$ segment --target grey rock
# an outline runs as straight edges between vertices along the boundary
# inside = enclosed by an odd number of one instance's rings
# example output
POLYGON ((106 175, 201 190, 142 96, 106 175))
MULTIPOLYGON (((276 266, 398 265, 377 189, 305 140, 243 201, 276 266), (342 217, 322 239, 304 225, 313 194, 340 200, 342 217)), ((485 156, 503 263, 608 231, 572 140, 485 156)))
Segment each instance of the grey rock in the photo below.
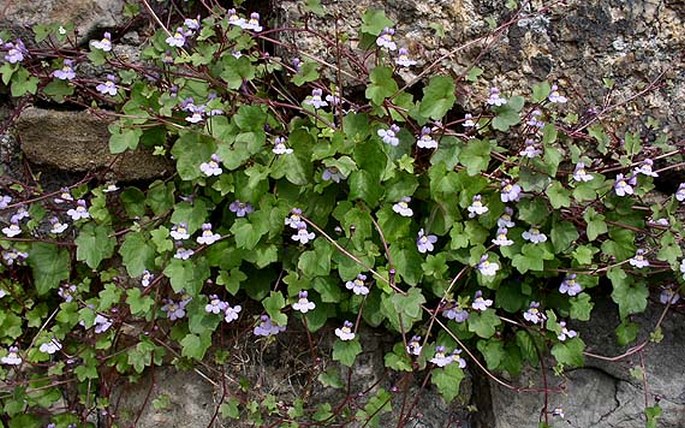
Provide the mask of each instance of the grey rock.
POLYGON ((118 156, 112 155, 109 150, 109 133, 107 127, 110 121, 86 112, 45 110, 37 108, 28 108, 22 112, 16 123, 16 134, 21 143, 21 148, 28 160, 37 164, 71 172, 80 172, 106 168, 111 168, 114 178, 123 181, 154 178, 163 174, 169 170, 170 164, 160 157, 153 156, 149 150, 128 151, 118 156))

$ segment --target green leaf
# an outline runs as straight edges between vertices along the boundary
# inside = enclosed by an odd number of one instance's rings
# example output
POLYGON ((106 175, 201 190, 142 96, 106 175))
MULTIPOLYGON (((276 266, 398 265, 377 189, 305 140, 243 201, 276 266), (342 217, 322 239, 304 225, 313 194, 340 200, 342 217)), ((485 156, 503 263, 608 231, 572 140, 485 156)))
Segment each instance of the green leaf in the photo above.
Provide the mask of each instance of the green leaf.
POLYGON ((311 61, 305 61, 301 66, 298 72, 293 76, 291 80, 295 85, 299 87, 306 83, 310 82, 315 81, 319 78, 318 67, 318 63, 311 61))
POLYGON ((532 101, 535 103, 540 103, 546 100, 551 92, 551 87, 549 83, 544 81, 533 85, 532 90, 532 101))
POLYGON ((197 297, 202 289, 205 282, 210 275, 208 263, 204 257, 197 257, 192 260, 184 261, 177 259, 172 259, 162 273, 169 278, 173 290, 177 293, 183 291, 192 297, 197 297))
POLYGON ((460 383, 466 377, 463 371, 457 364, 453 363, 443 368, 437 368, 432 371, 431 376, 431 381, 437 388, 439 392, 446 402, 451 402, 459 395, 460 383))
POLYGON ((584 363, 584 359, 583 352, 585 348, 585 343, 578 337, 555 344, 552 348, 551 353, 560 364, 571 367, 581 367, 584 363))
POLYGON ((184 132, 172 147, 171 153, 176 159, 176 167, 181 179, 188 181, 196 179, 203 175, 200 169, 200 164, 204 162, 208 162, 217 149, 216 145, 212 138, 195 132, 184 132))
POLYGON ((334 345, 333 350, 332 356, 334 361, 338 361, 345 366, 350 367, 353 365, 357 355, 359 355, 362 351, 361 345, 357 339, 349 341, 345 341, 337 340, 334 345))
POLYGON ((631 322, 625 318, 618 326, 615 331, 617 342, 620 346, 625 346, 635 341, 637 338, 640 328, 640 326, 636 323, 631 322))
POLYGON ((198 361, 202 360, 211 343, 211 335, 206 335, 200 336, 193 334, 188 334, 181 340, 180 344, 182 347, 181 355, 185 357, 191 358, 198 361))
POLYGON ((371 83, 368 86, 365 93, 367 99, 371 100, 376 105, 381 105, 384 99, 389 97, 396 93, 399 89, 393 77, 393 72, 391 68, 382 66, 378 66, 371 71, 370 78, 371 83))
POLYGON ((110 152, 114 154, 122 153, 127 150, 135 150, 143 133, 142 129, 138 128, 130 128, 122 129, 118 123, 114 123, 108 126, 110 134, 109 144, 110 152))
POLYGON ((223 80, 227 82, 228 88, 235 90, 240 88, 244 81, 249 81, 255 78, 255 67, 251 64, 250 59, 246 55, 236 58, 232 55, 226 55, 222 58, 223 64, 223 70, 220 76, 223 80))
POLYGON ((633 278, 627 276, 623 270, 619 268, 613 268, 607 272, 607 276, 612 281, 613 289, 611 296, 613 301, 619 306, 619 314, 621 319, 625 319, 628 315, 643 312, 646 308, 649 295, 649 291, 646 285, 642 282, 633 284, 633 278))
POLYGON ((482 338, 487 339, 491 337, 495 334, 497 328, 502 322, 494 310, 488 309, 485 311, 472 313, 468 319, 468 329, 482 338))
POLYGON ((62 103, 67 96, 73 95, 75 89, 70 84, 62 80, 56 79, 51 82, 43 88, 43 92, 46 96, 51 97, 54 101, 58 103, 62 103))
POLYGON ((396 343, 393 348, 392 352, 387 353, 384 358, 385 367, 389 368, 396 371, 401 371, 412 372, 412 363, 410 358, 406 351, 403 343, 396 343))
POLYGON ((579 234, 574 224, 567 221, 559 221, 555 217, 555 220, 550 235, 555 252, 559 253, 568 249, 572 246, 570 245, 579 238, 579 234))
POLYGON ((151 309, 154 304, 154 299, 146 295, 143 295, 141 289, 137 288, 132 288, 127 291, 127 296, 126 303, 129 305, 131 314, 136 315, 142 315, 147 313, 151 309))
POLYGON ((331 259, 333 252, 333 247, 323 240, 316 240, 314 244, 315 249, 312 251, 307 251, 301 254, 298 264, 298 268, 308 277, 324 276, 329 274, 331 267, 331 259))
POLYGON ((69 274, 71 269, 69 252, 65 249, 61 249, 57 245, 47 243, 35 242, 31 244, 31 248, 27 262, 32 270, 36 290, 39 295, 43 295, 59 286, 61 282, 69 279, 69 274))
POLYGON ((232 295, 236 295, 239 290, 241 283, 247 279, 247 276, 237 268, 235 268, 229 271, 231 272, 221 271, 217 279, 217 285, 223 285, 232 295))
POLYGON ((368 9, 362 17, 361 31, 372 35, 377 36, 382 32, 385 27, 391 28, 394 24, 390 19, 388 19, 383 10, 375 9, 368 9))
POLYGON ((504 344, 501 340, 491 339, 489 340, 479 340, 477 343, 477 347, 485 359, 488 369, 493 370, 497 370, 501 363, 506 359, 507 355, 504 344))
POLYGON ((569 207, 571 204, 571 197, 570 199, 571 192, 563 187, 563 186, 559 181, 554 181, 552 185, 546 189, 546 193, 549 198, 551 204, 553 208, 558 209, 562 207, 569 207))
POLYGON ((150 243, 148 238, 142 232, 131 232, 126 235, 123 243, 119 249, 119 253, 122 257, 124 266, 131 277, 137 277, 141 275, 145 269, 152 269, 154 265, 155 249, 150 243))
POLYGON ((35 94, 38 87, 39 79, 30 75, 26 68, 20 67, 14 73, 12 77, 11 90, 11 95, 16 98, 21 97, 27 94, 35 94))
POLYGON ((285 299, 281 292, 272 291, 269 297, 265 298, 262 303, 267 313, 271 318, 273 322, 277 325, 282 326, 287 324, 287 316, 280 311, 286 306, 285 299))
POLYGON ((594 208, 588 208, 585 212, 583 216, 587 224, 586 232, 588 237, 588 240, 593 241, 601 234, 607 233, 608 229, 603 215, 596 212, 594 208))
POLYGON ((467 170, 468 176, 473 176, 486 169, 490 161, 491 143, 486 140, 473 139, 468 142, 461 152, 459 161, 467 170))
POLYGON ((242 248, 248 250, 252 250, 257 244, 263 235, 264 236, 269 230, 262 227, 256 226, 248 221, 248 219, 238 218, 230 229, 234 236, 238 248, 242 248))
POLYGON ((504 132, 508 131, 510 127, 517 125, 520 121, 520 117, 519 113, 523 105, 524 101, 522 97, 518 96, 514 96, 509 99, 507 103, 503 106, 495 108, 496 115, 492 122, 492 127, 496 130, 504 132))
POLYGON ((646 419, 646 423, 645 428, 657 428, 659 420, 662 415, 662 408, 657 404, 653 405, 655 406, 646 407, 644 412, 646 419))
POLYGON ((110 236, 114 233, 109 226, 101 225, 96 225, 92 223, 86 223, 82 228, 78 237, 73 241, 77 245, 76 258, 80 261, 85 261, 88 266, 92 269, 96 269, 103 260, 112 256, 117 240, 110 236))
POLYGON ((592 302, 588 293, 582 293, 570 299, 571 306, 570 311, 570 317, 577 320, 584 321, 589 321, 594 304, 592 302))
POLYGON ((456 100, 454 80, 450 77, 444 76, 435 76, 430 79, 428 86, 424 88, 424 95, 419 108, 419 114, 425 117, 429 117, 434 120, 441 120, 445 115, 453 106, 456 100))

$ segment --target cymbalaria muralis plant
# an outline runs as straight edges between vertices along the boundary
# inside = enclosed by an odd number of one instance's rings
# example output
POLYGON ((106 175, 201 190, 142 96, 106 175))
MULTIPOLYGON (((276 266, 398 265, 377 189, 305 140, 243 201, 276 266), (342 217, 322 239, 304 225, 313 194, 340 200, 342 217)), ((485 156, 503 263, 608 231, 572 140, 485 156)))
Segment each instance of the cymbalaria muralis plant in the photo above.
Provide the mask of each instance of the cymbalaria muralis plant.
MULTIPOLYGON (((150 367, 170 362, 185 368, 212 358, 220 364, 228 357, 216 337, 232 330, 268 344, 297 333, 332 345, 311 352, 351 368, 364 348, 360 332, 373 326, 397 342, 384 358, 387 369, 424 379, 422 388, 435 387, 448 402, 456 398, 466 370, 479 371, 513 391, 549 393, 544 386, 515 386, 500 376, 518 374, 526 365, 540 367, 553 358, 556 373, 582 365, 588 354, 577 326, 591 318, 595 290, 608 290, 621 316, 616 338, 623 346, 636 341, 638 330, 630 316, 645 311, 651 291, 668 308, 679 303, 685 265, 682 253, 684 185, 673 195, 655 203, 653 180, 681 155, 664 136, 646 147, 633 130, 618 136, 603 127, 600 118, 612 109, 577 114, 569 107, 571 94, 555 82, 540 82, 528 93, 512 94, 495 87, 479 89, 477 66, 458 76, 440 70, 439 63, 422 63, 382 11, 367 11, 355 42, 309 28, 273 28, 252 11, 216 9, 181 18, 168 29, 159 21, 134 63, 117 52, 118 34, 107 32, 80 49, 67 23, 35 27, 35 44, 0 33, 0 73, 19 109, 37 100, 84 107, 111 120, 109 147, 114 154, 143 149, 173 161, 174 173, 144 186, 111 182, 96 172, 63 189, 46 190, 4 177, 0 201, 0 274, 0 412, 8 426, 86 426, 95 413, 109 425, 116 425, 105 381, 115 374, 135 377, 150 367), (338 61, 337 66, 279 41, 279 33, 302 30, 319 37, 338 61), (468 105, 479 106, 463 114, 456 93, 468 93, 468 105), (397 73, 409 69, 419 77, 404 85, 397 73), (68 405, 58 405, 67 386, 75 391, 68 405)), ((346 397, 342 403, 308 403, 301 399, 281 405, 245 385, 229 384, 220 401, 221 416, 272 426, 336 426, 357 420, 375 427, 391 406, 393 390, 375 389, 370 397, 346 397)), ((343 386, 333 371, 311 368, 325 387, 343 386)), ((540 426, 551 426, 561 409, 542 410, 540 426)), ((413 413, 409 402, 397 422, 400 427, 413 413)), ((646 408, 647 420, 654 422, 660 409, 646 408)), ((312 0, 307 13, 325 13, 312 0)), ((222 372, 215 372, 216 382, 227 382, 222 372)), ((659 341, 658 325, 651 338, 659 341)))

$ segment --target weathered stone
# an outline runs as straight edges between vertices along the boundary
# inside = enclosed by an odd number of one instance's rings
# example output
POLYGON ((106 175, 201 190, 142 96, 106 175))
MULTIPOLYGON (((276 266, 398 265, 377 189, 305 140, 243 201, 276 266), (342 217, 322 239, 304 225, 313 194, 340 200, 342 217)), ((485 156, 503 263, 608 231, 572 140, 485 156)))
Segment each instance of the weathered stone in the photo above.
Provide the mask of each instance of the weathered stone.
POLYGON ((115 27, 123 23, 122 11, 125 1, 121 0, 12 0, 4 2, 0 14, 0 28, 8 29, 18 35, 25 34, 25 30, 37 24, 74 24, 80 36, 86 38, 105 29, 115 27))
POLYGON ((87 112, 45 110, 37 108, 30 108, 23 111, 16 123, 16 132, 21 144, 22 150, 30 161, 62 170, 73 172, 88 171, 110 167, 116 179, 125 181, 130 180, 147 179, 162 175, 169 170, 169 163, 162 158, 154 156, 148 150, 140 150, 133 152, 126 152, 120 155, 112 155, 109 150, 109 133, 107 127, 108 121, 87 112))

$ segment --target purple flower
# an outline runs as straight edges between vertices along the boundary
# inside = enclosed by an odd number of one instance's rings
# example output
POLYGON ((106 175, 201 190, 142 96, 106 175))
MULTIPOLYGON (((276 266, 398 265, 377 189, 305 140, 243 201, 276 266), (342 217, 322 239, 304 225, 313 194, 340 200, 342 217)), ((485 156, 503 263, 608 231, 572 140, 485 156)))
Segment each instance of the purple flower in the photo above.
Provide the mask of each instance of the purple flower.
POLYGON ((311 241, 315 239, 315 234, 308 231, 306 223, 302 222, 298 225, 297 233, 292 235, 291 237, 294 241, 299 242, 304 245, 311 241))
POLYGON ((200 28, 199 15, 198 17, 193 19, 187 18, 184 21, 184 25, 188 30, 192 31, 196 31, 200 28))
POLYGON ((274 146, 272 149, 273 153, 278 155, 289 154, 293 153, 293 149, 292 148, 288 148, 285 144, 285 138, 281 137, 277 137, 274 142, 274 146))
POLYGON ((178 247, 176 253, 174 254, 174 258, 182 260, 187 260, 195 254, 194 250, 190 249, 186 249, 182 247, 178 247))
POLYGON ((200 164, 200 170, 208 177, 221 175, 223 171, 220 166, 221 158, 215 153, 211 155, 209 162, 204 162, 200 164))
POLYGON ((489 91, 489 95, 488 100, 485 102, 490 105, 499 107, 507 103, 507 101, 505 98, 501 97, 500 90, 496 87, 492 87, 489 91))
POLYGON ((529 304, 529 308, 523 315, 524 319, 534 324, 538 324, 546 319, 546 317, 539 309, 540 303, 533 301, 529 304))
POLYGON ((680 184, 675 194, 676 199, 680 202, 681 202, 685 201, 685 183, 680 183, 680 184))
POLYGON ((229 24, 238 26, 242 28, 243 28, 246 23, 245 19, 238 16, 236 10, 232 8, 227 11, 228 17, 228 22, 229 24))
POLYGON ((473 120, 473 115, 469 113, 466 113, 464 116, 464 120, 462 124, 463 127, 466 128, 471 128, 476 126, 476 124, 473 120))
POLYGON ((301 209, 297 208, 293 208, 289 217, 286 217, 285 221, 285 225, 289 226, 294 229, 299 229, 301 224, 305 224, 306 225, 302 219, 301 215, 302 213, 301 209))
POLYGON ((11 202, 13 200, 11 196, 6 195, 2 195, 1 197, 0 195, 0 210, 5 209, 6 209, 11 202))
POLYGON ((481 311, 481 312, 487 310, 488 307, 492 306, 493 302, 491 299, 484 299, 482 296, 482 291, 478 290, 475 294, 473 302, 471 306, 474 310, 481 311))
POLYGON ((535 226, 531 226, 530 230, 522 232, 522 237, 526 240, 534 244, 543 243, 547 241, 547 236, 543 233, 535 226))
POLYGON ((514 242, 510 239, 509 239, 507 235, 508 233, 508 229, 503 227, 504 228, 498 228, 496 238, 491 241, 494 245, 496 245, 504 247, 513 245, 514 242))
POLYGON ((392 124, 388 130, 380 129, 377 131, 377 135, 382 138, 383 142, 392 146, 399 146, 399 138, 395 135, 401 130, 396 124, 392 124))
POLYGON ((186 106, 185 111, 192 113, 184 119, 188 122, 195 124, 201 122, 204 118, 206 107, 205 105, 196 105, 191 103, 186 106))
POLYGON ((408 206, 411 201, 411 197, 403 197, 400 201, 394 204, 392 208, 394 212, 404 217, 409 217, 413 216, 413 210, 408 206))
POLYGON ((224 313, 224 319, 226 323, 230 323, 233 321, 237 320, 242 309, 241 305, 237 305, 232 307, 228 304, 224 313))
POLYGON ((544 122, 539 120, 539 119, 542 115, 542 114, 541 110, 537 109, 536 109, 531 112, 531 115, 529 119, 526 123, 528 124, 526 125, 532 126, 538 128, 543 128, 545 124, 544 122))
POLYGON ((356 278, 351 281, 347 281, 345 285, 348 290, 352 290, 355 295, 360 295, 364 296, 368 295, 370 290, 365 284, 367 276, 363 274, 358 274, 356 278))
POLYGON ((354 326, 352 322, 345 320, 342 328, 335 328, 335 335, 342 341, 349 341, 354 339, 356 335, 352 330, 353 326, 354 326))
POLYGON ((85 200, 79 198, 76 208, 67 210, 67 215, 69 215, 74 222, 80 219, 85 219, 90 218, 90 214, 89 214, 85 200))
POLYGON ((438 143, 432 138, 431 133, 431 129, 428 127, 423 127, 421 133, 420 137, 418 138, 416 143, 418 148, 431 149, 435 149, 438 147, 438 143))
POLYGON ((634 195, 634 190, 632 186, 636 185, 637 181, 635 175, 628 178, 625 178, 623 174, 618 174, 616 177, 614 187, 615 192, 617 195, 622 197, 626 195, 634 195))
POLYGON ((59 197, 54 199, 54 202, 59 204, 68 201, 72 201, 74 200, 72 196, 70 195, 69 190, 68 188, 61 188, 61 193, 59 197))
POLYGON ((558 90, 558 87, 556 84, 552 85, 550 95, 549 93, 548 99, 550 102, 555 103, 561 104, 565 103, 569 100, 568 99, 560 94, 558 90))
POLYGON ((166 312, 167 318, 172 321, 184 318, 186 314, 185 307, 189 303, 191 299, 183 299, 177 303, 171 299, 165 299, 165 305, 160 309, 164 312, 166 312))
POLYGON ((405 48, 400 48, 398 52, 398 56, 395 61, 395 62, 398 66, 407 68, 417 64, 417 61, 410 58, 408 50, 405 48))
POLYGON ((577 332, 573 330, 571 330, 566 327, 566 323, 564 320, 559 323, 561 327, 561 333, 557 336, 560 341, 564 341, 567 339, 572 338, 577 336, 577 332))
POLYGON ((141 286, 146 287, 148 287, 153 279, 154 279, 154 275, 151 273, 146 269, 147 270, 144 270, 142 275, 141 278, 141 286))
POLYGON ((302 67, 302 61, 300 60, 301 59, 296 57, 291 60, 291 64, 296 71, 296 72, 300 72, 302 67))
POLYGON ((0 288, 0 299, 1 299, 8 295, 8 294, 4 289, 0 288))
POLYGON ((10 223, 20 223, 23 219, 31 217, 29 213, 24 207, 20 207, 10 218, 10 223))
POLYGON ((466 367, 466 362, 460 355, 462 351, 461 349, 455 349, 452 353, 451 355, 453 362, 457 362, 459 367, 462 368, 462 369, 466 367))
POLYGON ((68 224, 60 222, 59 218, 58 218, 54 216, 49 219, 49 221, 52 227, 51 228, 50 233, 56 234, 60 234, 64 232, 69 226, 68 224))
POLYGON ((172 47, 183 47, 186 41, 185 33, 183 27, 178 27, 173 35, 171 35, 165 40, 168 45, 172 47))
POLYGON ((647 159, 643 160, 639 167, 634 170, 634 175, 641 174, 648 176, 654 177, 658 177, 660 175, 659 174, 653 171, 653 161, 650 159, 647 159))
POLYGON ((510 202, 515 202, 519 200, 521 195, 522 188, 516 183, 512 184, 510 180, 505 180, 501 182, 501 194, 500 192, 501 201, 505 203, 510 202))
POLYGON ((489 256, 490 255, 486 254, 481 257, 480 261, 476 267, 482 275, 487 276, 495 276, 499 268, 498 263, 488 261, 489 256))
MULTIPOLYGON (((12 266, 15 262, 19 264, 24 261, 28 258, 28 253, 19 251, 15 249, 11 248, 8 250, 4 250, 2 253, 2 257, 4 261, 8 266, 12 266)), ((2 290, 0 294, 7 293, 2 290)), ((5 297, 4 296, 0 296, 1 297, 5 297)))
POLYGON ((117 94, 118 88, 116 84, 116 78, 114 75, 108 74, 107 79, 104 83, 101 83, 96 86, 96 90, 100 93, 104 95, 116 96, 117 94))
POLYGON ((483 205, 481 195, 476 195, 472 197, 472 203, 467 209, 469 213, 468 217, 471 218, 487 213, 489 210, 487 206, 483 205))
POLYGON ((328 95, 326 95, 325 100, 332 106, 336 106, 340 105, 342 101, 340 97, 336 95, 330 94, 328 95))
POLYGON ((305 314, 310 311, 315 309, 316 306, 315 303, 308 300, 308 291, 303 290, 298 293, 298 301, 292 304, 293 309, 302 313, 305 314))
POLYGON ((446 350, 444 346, 436 346, 434 357, 429 361, 439 367, 444 367, 452 363, 453 359, 452 355, 447 354, 446 350))
POLYGON ((15 43, 7 42, 4 47, 7 51, 4 59, 11 64, 19 63, 23 61, 25 56, 28 52, 23 43, 22 39, 16 39, 15 43))
POLYGON ((273 324, 272 321, 268 315, 262 315, 260 319, 260 323, 255 327, 253 331, 254 335, 258 336, 262 336, 266 337, 274 335, 286 330, 286 326, 278 326, 273 324))
POLYGON ((90 45, 91 43, 92 48, 106 52, 107 52, 111 51, 112 47, 111 39, 111 35, 109 32, 105 32, 104 35, 103 39, 99 41, 91 41, 90 45))
POLYGON ((56 338, 52 338, 51 340, 47 342, 40 345, 39 350, 41 352, 51 355, 62 349, 62 345, 56 338))
POLYGON ((564 279, 561 283, 558 291, 562 294, 566 294, 572 297, 578 295, 582 291, 582 287, 576 280, 576 274, 571 273, 571 274, 566 275, 564 279))
POLYGON ((386 27, 377 38, 376 41, 377 46, 388 49, 388 50, 393 51, 397 49, 397 46, 393 39, 394 33, 395 35, 395 30, 391 28, 386 27))
POLYGON ((94 320, 94 330, 96 334, 100 334, 105 332, 111 327, 112 323, 110 319, 102 315, 98 314, 96 314, 96 316, 94 320))
POLYGON ((515 224, 512 220, 513 212, 514 214, 513 209, 509 207, 505 207, 504 212, 501 217, 497 220, 497 224, 499 228, 511 228, 515 226, 515 224))
POLYGON ((5 365, 11 365, 18 366, 22 364, 23 360, 19 355, 19 350, 17 346, 13 346, 9 348, 8 355, 4 356, 5 357, 0 358, 0 362, 5 365))
POLYGON ((343 174, 336 167, 332 166, 327 168, 326 168, 322 174, 322 179, 326 181, 332 181, 336 183, 338 183, 343 179, 345 178, 343 174))
POLYGON ((438 241, 437 236, 433 235, 425 235, 423 228, 419 230, 418 235, 416 242, 418 251, 421 253, 432 252, 434 249, 434 244, 438 241))
POLYGON ((62 68, 57 70, 53 71, 52 76, 56 78, 61 80, 65 80, 69 81, 75 78, 75 73, 72 67, 73 61, 69 59, 65 59, 62 68))
POLYGON ((638 249, 635 256, 630 259, 629 260, 629 264, 639 269, 650 266, 650 262, 643 255, 647 252, 643 249, 638 249))
POLYGON ((173 226, 169 234, 174 240, 178 241, 185 240, 190 238, 187 227, 186 223, 180 223, 173 226))
POLYGON ((525 148, 519 154, 519 155, 530 159, 538 157, 542 152, 539 145, 532 139, 526 139, 525 144, 525 148))
POLYGON ((224 312, 228 307, 227 303, 219 299, 217 295, 209 295, 210 302, 205 306, 205 311, 208 313, 218 314, 224 312))
POLYGON ((242 27, 244 29, 251 30, 255 32, 260 32, 264 29, 263 28, 260 24, 260 16, 258 13, 255 12, 251 13, 250 18, 242 27))
POLYGON ((59 290, 58 291, 58 295, 67 303, 69 303, 73 301, 74 295, 76 293, 77 287, 74 285, 68 284, 64 284, 66 285, 61 286, 59 290))
POLYGON ((668 287, 663 289, 660 294, 660 298, 659 299, 662 304, 671 304, 671 305, 675 304, 680 300, 680 296, 678 292, 672 288, 668 287))
POLYGON ((421 336, 416 336, 416 335, 411 338, 411 340, 407 343, 406 350, 409 355, 418 356, 420 355, 422 349, 421 340, 421 336))
POLYGON ((14 237, 18 235, 22 232, 20 227, 17 222, 12 222, 9 226, 2 229, 2 233, 6 236, 10 238, 14 237))
POLYGON ((443 310, 443 316, 458 323, 461 323, 465 321, 469 318, 469 312, 464 308, 457 304, 453 302, 448 305, 447 309, 443 310))
POLYGON ((239 200, 234 200, 229 206, 229 210, 234 213, 235 213, 237 217, 244 217, 254 211, 254 209, 250 203, 244 203, 239 200))
POLYGON ((322 90, 317 88, 312 90, 311 96, 307 97, 303 103, 304 104, 310 105, 317 109, 324 107, 328 105, 328 103, 322 99, 322 90))
POLYGON ((217 233, 213 233, 212 229, 212 225, 210 223, 206 223, 202 225, 202 232, 201 236, 196 239, 197 242, 202 245, 210 245, 222 238, 221 235, 217 233))
POLYGON ((578 162, 575 167, 573 175, 574 180, 578 182, 588 182, 592 180, 593 180, 593 176, 585 171, 585 164, 582 162, 578 162))

